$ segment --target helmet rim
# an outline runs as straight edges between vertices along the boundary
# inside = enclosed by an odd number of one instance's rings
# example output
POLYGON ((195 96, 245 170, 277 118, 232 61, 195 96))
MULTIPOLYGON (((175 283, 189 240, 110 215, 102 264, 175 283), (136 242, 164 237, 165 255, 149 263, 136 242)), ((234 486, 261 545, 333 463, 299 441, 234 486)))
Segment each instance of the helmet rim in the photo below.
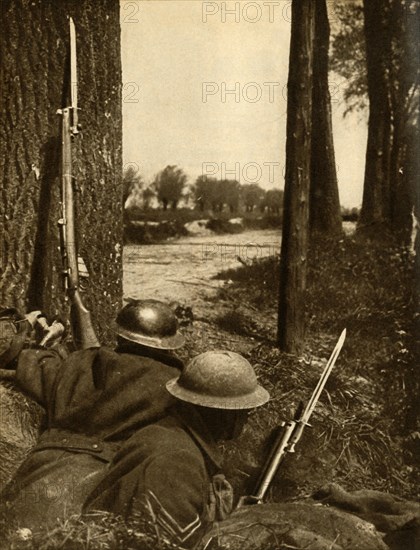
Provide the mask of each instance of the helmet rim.
POLYGON ((135 332, 131 331, 120 326, 116 321, 112 321, 111 326, 111 330, 120 336, 130 341, 153 348, 171 350, 177 349, 183 346, 185 342, 185 338, 179 333, 169 336, 157 337, 148 336, 135 332))
POLYGON ((180 400, 196 405, 206 407, 230 410, 251 409, 261 406, 269 401, 270 396, 267 390, 258 384, 252 392, 238 396, 216 396, 197 392, 188 389, 179 384, 180 375, 166 383, 166 388, 169 393, 180 400))

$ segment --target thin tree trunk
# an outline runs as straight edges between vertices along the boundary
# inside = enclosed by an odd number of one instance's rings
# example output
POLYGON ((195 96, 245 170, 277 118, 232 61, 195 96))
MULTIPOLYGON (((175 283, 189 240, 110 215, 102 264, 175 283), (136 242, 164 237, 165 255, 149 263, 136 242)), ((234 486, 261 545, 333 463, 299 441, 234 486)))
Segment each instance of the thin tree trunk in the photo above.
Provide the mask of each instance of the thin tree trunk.
POLYGON ((342 225, 335 159, 332 126, 331 99, 328 84, 328 59, 330 28, 328 18, 326 0, 315 0, 315 7, 314 67, 312 100, 313 104, 312 115, 312 142, 311 165, 310 202, 310 229, 312 234, 319 234, 332 237, 342 235, 342 225))
POLYGON ((306 284, 309 208, 308 204, 310 177, 312 98, 314 25, 315 7, 313 0, 294 0, 292 4, 292 22, 289 67, 287 121, 286 164, 283 229, 280 268, 280 281, 278 327, 278 343, 280 348, 288 352, 297 353, 302 349, 305 331, 305 315, 304 300, 306 284))
POLYGON ((55 111, 64 106, 65 90, 69 83, 69 15, 74 19, 77 35, 79 116, 82 132, 73 146, 73 173, 76 178, 75 192, 79 250, 90 272, 90 283, 83 299, 92 311, 98 334, 104 340, 110 336, 106 326, 120 304, 122 289, 122 194, 121 175, 122 171, 121 80, 119 5, 117 0, 77 0, 34 0, 2 0, 1 21, 1 32, 0 121, 3 133, 0 145, 1 195, 0 206, 1 282, 0 303, 24 309, 39 308, 50 314, 66 314, 68 307, 64 299, 58 232, 60 189, 59 177, 60 147, 60 120, 55 111))

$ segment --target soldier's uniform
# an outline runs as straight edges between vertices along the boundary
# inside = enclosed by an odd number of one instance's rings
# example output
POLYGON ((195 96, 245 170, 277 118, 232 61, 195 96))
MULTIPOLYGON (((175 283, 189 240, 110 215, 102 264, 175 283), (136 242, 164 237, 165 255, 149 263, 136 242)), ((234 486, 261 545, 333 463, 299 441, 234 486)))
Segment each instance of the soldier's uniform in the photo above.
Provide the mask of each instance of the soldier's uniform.
POLYGON ((21 352, 16 373, 16 379, 21 388, 45 408, 47 425, 35 447, 19 469, 12 482, 1 495, 3 503, 8 505, 19 524, 34 528, 72 513, 79 513, 88 494, 104 475, 110 462, 123 443, 141 428, 162 418, 175 400, 165 389, 165 383, 179 373, 183 365, 178 359, 162 351, 141 349, 140 356, 136 345, 128 345, 115 351, 105 348, 85 350, 72 353, 65 359, 62 350, 29 350, 21 352))
POLYGON ((186 405, 178 405, 172 409, 171 414, 160 421, 138 431, 123 445, 110 464, 106 475, 89 496, 85 505, 85 511, 107 510, 124 517, 129 517, 136 513, 143 514, 145 509, 152 509, 161 533, 184 547, 192 547, 201 538, 207 528, 213 521, 223 519, 231 512, 233 496, 232 488, 221 473, 221 457, 212 437, 200 416, 193 407, 186 405))
POLYGON ((64 359, 61 350, 29 350, 21 353, 16 374, 19 385, 46 409, 48 426, 2 496, 18 526, 35 529, 74 513, 104 510, 126 517, 144 513, 145 506, 152 509, 162 534, 187 547, 193 547, 213 521, 224 519, 231 511, 233 496, 232 488, 221 473, 221 457, 211 435, 196 410, 187 404, 174 404, 176 400, 164 388, 167 381, 179 375, 182 363, 173 356, 149 350, 149 357, 136 355, 134 346, 126 346, 115 351, 104 348, 74 352, 64 359))
MULTIPOLYGON (((9 504, 20 527, 36 528, 72 513, 108 511, 126 518, 138 514, 150 513, 161 535, 187 548, 195 547, 210 524, 227 516, 232 508, 233 490, 220 471, 220 458, 214 440, 235 438, 241 425, 242 411, 262 405, 270 396, 257 382, 256 374, 246 359, 232 352, 222 351, 204 353, 193 359, 184 370, 180 361, 167 353, 130 344, 125 339, 125 346, 114 351, 104 348, 75 352, 64 359, 59 350, 31 350, 21 354, 16 375, 18 382, 24 390, 46 408, 48 425, 35 448, 16 474, 14 482, 2 496, 9 504)), ((172 327, 170 336, 141 336, 121 325, 120 336, 162 343, 162 349, 174 349, 180 342, 172 327)), ((155 319, 149 303, 140 305, 141 316, 137 315, 136 305, 125 307, 124 314, 140 317, 141 322, 155 319)))

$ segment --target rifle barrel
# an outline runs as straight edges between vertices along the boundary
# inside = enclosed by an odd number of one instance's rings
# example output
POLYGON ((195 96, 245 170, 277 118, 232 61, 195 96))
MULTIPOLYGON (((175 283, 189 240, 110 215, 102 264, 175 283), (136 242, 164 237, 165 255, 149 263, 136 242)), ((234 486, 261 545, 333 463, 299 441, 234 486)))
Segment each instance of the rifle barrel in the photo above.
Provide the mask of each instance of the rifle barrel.
POLYGON ((296 426, 296 421, 292 420, 285 424, 284 428, 281 433, 281 438, 280 435, 272 450, 263 469, 263 475, 257 485, 255 493, 252 498, 259 502, 263 500, 270 484, 284 456, 292 434, 296 426))
POLYGON ((71 142, 70 119, 70 112, 69 108, 62 109, 62 184, 63 210, 65 213, 64 228, 67 263, 67 270, 68 286, 69 290, 76 289, 79 283, 78 278, 78 264, 75 239, 74 193, 73 188, 71 142))

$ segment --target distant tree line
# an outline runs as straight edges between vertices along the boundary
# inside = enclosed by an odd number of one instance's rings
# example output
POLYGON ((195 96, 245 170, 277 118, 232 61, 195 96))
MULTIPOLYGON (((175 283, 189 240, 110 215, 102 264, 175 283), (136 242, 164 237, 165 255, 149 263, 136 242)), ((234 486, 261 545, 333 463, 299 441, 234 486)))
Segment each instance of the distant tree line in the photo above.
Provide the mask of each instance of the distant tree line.
POLYGON ((191 186, 187 185, 188 177, 182 169, 174 165, 168 165, 156 175, 151 184, 146 186, 142 177, 134 167, 130 166, 124 171, 123 180, 123 198, 125 210, 134 207, 149 210, 155 201, 165 211, 169 208, 173 210, 177 209, 182 200, 185 204, 193 204, 196 209, 203 212, 211 210, 214 214, 226 210, 232 214, 242 211, 251 212, 258 211, 277 215, 281 212, 283 201, 283 191, 279 189, 273 189, 265 190, 255 183, 242 184, 235 180, 219 180, 205 176, 199 176, 191 186))

